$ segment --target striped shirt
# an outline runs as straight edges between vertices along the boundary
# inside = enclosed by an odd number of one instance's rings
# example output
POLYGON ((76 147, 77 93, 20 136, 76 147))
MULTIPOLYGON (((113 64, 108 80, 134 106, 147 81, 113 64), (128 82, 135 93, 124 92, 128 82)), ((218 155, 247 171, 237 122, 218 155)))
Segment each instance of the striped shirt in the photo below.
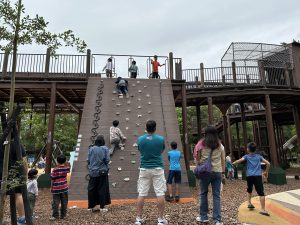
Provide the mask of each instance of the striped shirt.
POLYGON ((51 174, 52 184, 51 190, 52 194, 58 194, 63 193, 68 191, 68 188, 67 175, 70 171, 70 167, 66 166, 58 166, 53 169, 51 174))

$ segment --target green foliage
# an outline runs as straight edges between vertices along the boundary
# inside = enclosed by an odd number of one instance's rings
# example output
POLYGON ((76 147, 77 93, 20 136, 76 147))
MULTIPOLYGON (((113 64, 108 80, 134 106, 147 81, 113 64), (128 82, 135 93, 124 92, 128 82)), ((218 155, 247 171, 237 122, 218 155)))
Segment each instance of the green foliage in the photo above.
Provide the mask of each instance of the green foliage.
MULTIPOLYGON (((4 51, 8 51, 10 52, 13 48, 13 41, 17 26, 19 29, 18 36, 17 45, 24 45, 31 44, 35 43, 39 45, 44 45, 48 46, 51 50, 51 54, 55 54, 57 49, 62 46, 67 46, 76 47, 79 52, 83 52, 87 46, 85 42, 74 35, 72 30, 68 30, 61 33, 52 33, 47 30, 48 22, 42 17, 38 15, 32 18, 28 15, 21 16, 19 25, 17 22, 18 2, 12 4, 10 0, 0 0, 0 49, 4 51)), ((21 14, 25 14, 25 8, 23 4, 21 4, 21 14)))

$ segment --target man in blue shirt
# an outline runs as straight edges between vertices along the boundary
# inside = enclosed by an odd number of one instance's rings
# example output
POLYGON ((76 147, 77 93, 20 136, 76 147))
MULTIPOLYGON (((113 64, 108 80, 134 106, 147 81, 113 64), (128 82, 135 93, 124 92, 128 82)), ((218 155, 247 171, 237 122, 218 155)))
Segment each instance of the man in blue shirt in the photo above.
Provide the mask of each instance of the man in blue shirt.
POLYGON ((165 199, 166 183, 164 175, 164 168, 162 154, 165 148, 165 143, 164 137, 155 134, 156 128, 156 122, 153 120, 148 120, 146 126, 147 134, 139 137, 137 142, 140 153, 140 170, 138 182, 137 187, 139 195, 137 201, 137 215, 135 225, 140 225, 145 221, 142 217, 144 202, 144 200, 147 195, 151 185, 152 184, 157 197, 158 214, 158 225, 164 225, 169 223, 164 217, 165 199))
POLYGON ((171 149, 168 153, 168 158, 170 162, 170 164, 169 173, 167 181, 168 187, 169 196, 166 197, 166 200, 170 202, 174 200, 174 198, 172 194, 172 181, 174 178, 176 192, 175 199, 176 202, 178 202, 180 198, 179 195, 179 186, 181 183, 181 173, 180 160, 182 157, 181 151, 177 149, 177 144, 174 140, 170 145, 171 145, 171 149))
POLYGON ((247 163, 247 168, 246 173, 247 181, 248 203, 248 207, 249 209, 253 209, 255 208, 253 204, 251 202, 253 186, 254 185, 257 193, 260 197, 260 199, 261 209, 260 214, 267 216, 269 216, 269 214, 265 209, 265 198, 264 189, 262 181, 262 177, 261 162, 264 162, 267 166, 266 172, 263 174, 267 179, 270 166, 270 163, 266 160, 260 155, 256 153, 256 145, 254 142, 250 142, 247 146, 247 150, 249 154, 245 155, 240 159, 233 162, 233 165, 246 161, 247 163))

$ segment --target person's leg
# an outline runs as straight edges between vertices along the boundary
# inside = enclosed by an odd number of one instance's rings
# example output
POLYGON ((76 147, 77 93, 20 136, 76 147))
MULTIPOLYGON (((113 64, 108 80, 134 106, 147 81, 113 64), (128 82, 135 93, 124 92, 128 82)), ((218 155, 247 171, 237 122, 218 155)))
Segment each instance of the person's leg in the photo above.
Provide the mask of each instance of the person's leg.
POLYGON ((220 195, 221 187, 222 176, 221 173, 213 172, 212 176, 213 176, 211 183, 212 187, 213 201, 213 221, 214 223, 218 222, 222 222, 221 207, 220 195))
POLYGON ((144 202, 144 198, 146 198, 142 196, 138 196, 137 203, 137 217, 141 219, 142 219, 143 212, 144 202))
POLYGON ((35 203, 35 195, 29 192, 28 193, 28 197, 27 195, 29 204, 30 211, 30 215, 33 216, 33 211, 35 203))
POLYGON ((251 202, 252 195, 253 185, 253 178, 252 176, 248 176, 247 179, 247 185, 248 201, 248 207, 249 209, 253 209, 254 207, 251 202))
POLYGON ((164 217, 165 203, 165 199, 164 195, 162 196, 157 196, 157 200, 158 214, 158 218, 159 218, 163 219, 164 217))
POLYGON ((67 212, 68 198, 68 192, 65 192, 60 194, 61 202, 61 216, 60 216, 62 220, 65 216, 66 217, 67 212))
POLYGON ((143 210, 144 204, 144 200, 145 198, 148 194, 150 188, 151 180, 151 174, 149 173, 149 169, 145 169, 141 168, 139 174, 138 182, 137 183, 137 187, 139 195, 137 201, 137 220, 142 220, 143 210))
POLYGON ((262 181, 262 176, 255 176, 254 179, 254 183, 255 189, 257 193, 260 197, 261 212, 266 213, 267 213, 265 209, 265 198, 264 189, 262 181))
POLYGON ((53 195, 52 208, 52 217, 57 218, 59 218, 59 208, 60 198, 59 194, 53 194, 52 197, 53 195))
POLYGON ((168 183, 167 187, 168 185, 168 189, 169 197, 173 197, 172 190, 172 184, 170 184, 168 183))
POLYGON ((169 174, 167 180, 168 194, 170 195, 166 196, 166 200, 169 201, 173 201, 172 185, 172 181, 174 176, 174 172, 173 170, 169 170, 169 174))
POLYGON ((23 201, 22 194, 20 193, 15 193, 16 207, 18 215, 18 217, 25 217, 25 214, 23 201))
POLYGON ((204 178, 200 179, 200 220, 203 221, 208 221, 208 200, 207 196, 208 192, 208 187, 210 183, 211 179, 211 177, 212 176, 208 175, 204 178))
POLYGON ((175 185, 176 195, 174 196, 180 196, 180 183, 176 183, 175 185))
POLYGON ((158 220, 164 220, 165 201, 165 193, 167 188, 166 186, 166 182, 163 169, 153 169, 152 172, 153 177, 152 178, 153 187, 157 197, 158 216, 158 220))
POLYGON ((181 171, 176 171, 175 176, 175 184, 176 196, 175 194, 176 201, 179 201, 180 190, 181 178, 181 171))

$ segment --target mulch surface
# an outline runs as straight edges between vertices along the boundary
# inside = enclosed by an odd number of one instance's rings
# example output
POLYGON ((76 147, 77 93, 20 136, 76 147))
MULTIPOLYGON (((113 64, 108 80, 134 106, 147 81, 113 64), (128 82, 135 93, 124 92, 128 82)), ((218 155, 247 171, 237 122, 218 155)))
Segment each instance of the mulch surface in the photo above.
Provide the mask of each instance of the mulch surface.
MULTIPOLYGON (((34 221, 36 225, 54 225, 58 224, 71 225, 105 224, 118 225, 123 225, 134 224, 136 213, 136 208, 135 204, 121 205, 114 205, 109 207, 109 211, 105 213, 97 212, 90 212, 85 209, 81 209, 77 208, 68 210, 68 216, 63 220, 49 221, 51 213, 51 205, 52 197, 49 190, 45 189, 46 190, 40 190, 34 213, 39 217, 34 221)), ((226 185, 224 186, 221 198, 223 223, 227 225, 238 224, 237 217, 238 213, 237 210, 241 203, 247 200, 246 187, 246 182, 241 180, 226 181, 226 185)), ((166 208, 165 213, 170 225, 171 224, 178 224, 182 225, 187 224, 191 225, 196 224, 200 224, 195 219, 199 212, 199 200, 198 196, 199 188, 197 187, 192 189, 193 194, 197 200, 197 203, 189 203, 185 204, 175 203, 166 203, 166 208)), ((265 184, 265 193, 266 195, 300 188, 300 180, 289 179, 287 185, 278 186, 270 184, 265 184)), ((146 225, 157 225, 157 211, 156 204, 152 203, 146 203, 144 209, 144 215, 146 218, 146 225)), ((210 224, 212 224, 212 203, 211 190, 209 194, 210 210, 210 224)), ((5 216, 6 221, 10 221, 8 214, 8 207, 7 205, 5 216)))

